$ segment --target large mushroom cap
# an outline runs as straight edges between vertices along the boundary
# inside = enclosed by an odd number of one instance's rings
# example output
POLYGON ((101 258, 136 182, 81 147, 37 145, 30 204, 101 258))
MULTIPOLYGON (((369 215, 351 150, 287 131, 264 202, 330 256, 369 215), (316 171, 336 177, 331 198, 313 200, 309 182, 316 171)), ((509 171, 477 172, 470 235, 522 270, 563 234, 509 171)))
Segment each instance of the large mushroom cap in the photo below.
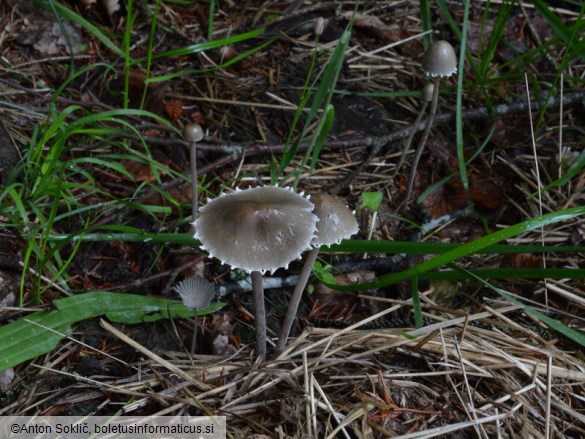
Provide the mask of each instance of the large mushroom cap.
POLYGON ((313 204, 304 197, 284 188, 271 186, 248 189, 220 196, 210 201, 200 209, 200 214, 195 223, 196 235, 210 255, 233 267, 249 271, 273 271, 281 267, 287 267, 292 260, 300 257, 301 253, 309 247, 316 230, 317 217, 312 213, 313 204))
POLYGON ((457 58, 454 49, 450 43, 444 40, 439 40, 432 44, 427 50, 423 56, 422 65, 424 71, 429 75, 433 77, 448 77, 457 72, 457 58))
POLYGON ((319 218, 317 234, 312 244, 317 247, 339 243, 342 239, 346 239, 358 232, 358 224, 356 218, 347 206, 340 200, 330 195, 324 193, 320 193, 312 196, 312 200, 315 205, 314 210, 315 215, 319 218))

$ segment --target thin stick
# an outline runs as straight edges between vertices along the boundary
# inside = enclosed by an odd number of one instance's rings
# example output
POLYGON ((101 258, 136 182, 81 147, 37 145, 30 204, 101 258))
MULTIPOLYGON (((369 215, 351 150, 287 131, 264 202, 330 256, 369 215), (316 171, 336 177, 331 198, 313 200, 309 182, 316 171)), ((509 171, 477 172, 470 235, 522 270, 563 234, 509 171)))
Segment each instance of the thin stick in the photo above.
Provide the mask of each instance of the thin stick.
POLYGON ((293 323, 296 316, 299 304, 310 275, 314 264, 319 252, 319 248, 314 248, 308 255, 306 259, 291 298, 287 312, 281 327, 276 347, 276 352, 281 353, 284 349, 293 323))
POLYGON ((264 300, 264 291, 262 279, 262 274, 258 271, 252 271, 251 275, 253 291, 254 311, 255 321, 256 345, 256 357, 264 361, 266 354, 266 316, 264 300))

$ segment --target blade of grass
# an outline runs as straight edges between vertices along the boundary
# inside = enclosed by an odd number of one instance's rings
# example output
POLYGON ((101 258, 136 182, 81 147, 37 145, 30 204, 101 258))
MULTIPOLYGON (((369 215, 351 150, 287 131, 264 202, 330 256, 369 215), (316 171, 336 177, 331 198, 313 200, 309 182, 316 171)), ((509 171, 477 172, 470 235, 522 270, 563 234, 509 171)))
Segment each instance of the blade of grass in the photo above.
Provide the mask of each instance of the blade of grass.
POLYGON ((568 338, 585 347, 585 335, 568 327, 560 322, 523 303, 519 300, 506 293, 505 291, 474 275, 461 267, 456 267, 456 269, 465 272, 485 286, 498 294, 510 302, 516 305, 522 306, 522 309, 528 314, 547 324, 551 328, 568 338))
POLYGON ((195 44, 180 48, 174 49, 153 55, 153 59, 158 59, 168 57, 181 57, 208 50, 219 48, 224 46, 243 42, 255 38, 259 37, 265 32, 265 28, 261 27, 251 31, 236 35, 231 36, 217 40, 209 41, 195 44))
POLYGON ((90 34, 94 36, 116 55, 124 58, 125 54, 123 50, 122 50, 107 37, 99 28, 59 2, 53 2, 55 8, 61 16, 72 22, 77 24, 86 29, 90 34))
POLYGON ((577 207, 570 209, 551 213, 513 225, 501 230, 492 233, 474 241, 460 245, 456 248, 411 268, 398 273, 394 273, 382 276, 373 281, 362 284, 351 285, 345 286, 333 284, 325 284, 330 288, 338 290, 351 292, 379 288, 405 280, 413 278, 434 269, 438 268, 470 254, 474 253, 498 242, 538 228, 544 227, 548 225, 567 220, 585 214, 585 207, 577 207))
MULTIPOLYGON (((200 244, 190 233, 149 233, 132 227, 119 225, 104 225, 97 227, 92 227, 77 235, 51 234, 48 239, 57 240, 72 239, 86 242, 107 241, 140 242, 150 241, 158 243, 174 244, 195 246, 200 244), (109 232, 98 232, 101 230, 109 230, 109 232)), ((378 241, 356 240, 345 240, 340 243, 320 250, 321 253, 359 253, 406 254, 442 254, 460 248, 462 244, 411 242, 407 241, 378 241)), ((543 247, 539 245, 490 245, 483 248, 478 248, 473 254, 491 254, 550 253, 585 252, 585 246, 547 246, 543 247)))
POLYGON ((463 26, 461 36, 461 46, 460 50, 457 80, 456 109, 456 144, 460 178, 464 189, 466 192, 468 189, 468 183, 467 170, 464 151, 463 124, 462 109, 463 84, 465 63, 465 56, 467 37, 469 13, 470 4, 470 0, 465 0, 464 5, 463 26))
MULTIPOLYGON (((533 4, 538 11, 544 17, 548 23, 562 39, 568 47, 569 45, 576 55, 581 57, 581 59, 585 60, 585 53, 579 50, 581 46, 579 41, 575 38, 578 33, 577 33, 584 25, 583 20, 578 20, 573 24, 572 28, 567 27, 562 21, 548 6, 543 0, 533 0, 533 4)), ((585 2, 581 8, 580 16, 582 15, 585 7, 585 2)))
POLYGON ((214 303, 202 310, 196 311, 189 310, 182 304, 174 300, 158 297, 97 291, 78 295, 54 301, 55 311, 33 313, 14 322, 0 327, 0 370, 6 369, 51 351, 70 332, 73 324, 80 321, 104 315, 114 322, 128 324, 133 324, 177 317, 187 317, 210 314, 222 308, 225 304, 220 302, 214 303))

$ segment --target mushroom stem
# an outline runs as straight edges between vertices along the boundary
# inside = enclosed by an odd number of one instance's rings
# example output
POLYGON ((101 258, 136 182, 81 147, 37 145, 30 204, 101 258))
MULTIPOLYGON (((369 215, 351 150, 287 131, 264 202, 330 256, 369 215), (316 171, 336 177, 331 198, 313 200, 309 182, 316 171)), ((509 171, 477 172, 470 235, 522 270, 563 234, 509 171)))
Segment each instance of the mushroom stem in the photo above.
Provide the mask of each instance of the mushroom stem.
POLYGON ((190 156, 191 178, 192 200, 192 211, 193 231, 195 228, 195 223, 194 223, 197 218, 198 194, 198 177, 197 173, 196 150, 196 146, 197 142, 191 140, 190 151, 190 156))
POLYGON ((315 262, 319 252, 319 248, 317 247, 309 252, 290 300, 287 312, 281 327, 276 347, 276 352, 281 353, 284 349, 293 323, 296 316, 299 304, 304 290, 306 286, 315 262))
POLYGON ((266 354, 266 316, 264 300, 264 291, 262 278, 262 274, 258 271, 252 271, 251 274, 253 293, 256 341, 256 357, 264 361, 266 354))
POLYGON ((413 160, 405 195, 404 203, 408 202, 413 188, 416 172, 421 155, 433 124, 436 113, 438 101, 440 81, 440 77, 436 77, 434 81, 433 92, 429 115, 426 121, 425 128, 416 150, 413 160))
POLYGON ((191 347, 191 353, 192 357, 195 354, 197 342, 198 322, 198 315, 195 315, 193 319, 193 333, 191 347))
POLYGON ((394 172, 393 176, 396 176, 404 163, 407 154, 411 146, 414 135, 417 131, 420 123, 427 107, 428 103, 425 99, 421 108, 414 123, 407 139, 405 142, 399 161, 394 172))

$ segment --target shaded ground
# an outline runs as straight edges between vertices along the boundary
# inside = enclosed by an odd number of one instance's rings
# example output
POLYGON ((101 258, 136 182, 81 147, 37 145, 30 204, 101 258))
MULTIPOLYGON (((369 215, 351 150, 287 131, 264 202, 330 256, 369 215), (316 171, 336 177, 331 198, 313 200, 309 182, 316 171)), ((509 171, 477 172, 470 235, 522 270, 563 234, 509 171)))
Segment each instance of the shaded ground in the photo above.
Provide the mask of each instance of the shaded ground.
MULTIPOLYGON (((77 326, 73 335, 91 348, 67 340, 49 355, 15 369, 17 376, 0 399, 0 413, 103 414, 211 413, 228 416, 228 431, 236 438, 260 433, 273 437, 322 437, 344 429, 346 437, 381 437, 440 428, 443 437, 543 436, 550 388, 545 385, 548 372, 555 385, 551 431, 558 437, 583 436, 583 355, 580 349, 544 330, 485 286, 449 281, 419 282, 430 321, 410 341, 393 328, 338 330, 339 321, 356 323, 382 312, 381 324, 410 318, 411 283, 407 282, 357 294, 338 294, 316 283, 314 293, 304 299, 289 351, 259 366, 252 361, 253 324, 250 295, 235 284, 239 274, 185 245, 104 240, 52 247, 47 262, 35 249, 24 281, 25 302, 32 303, 40 289, 45 306, 60 295, 98 289, 169 296, 175 281, 196 273, 232 290, 222 312, 201 319, 197 355, 189 356, 193 321, 186 320, 119 327, 138 343, 194 376, 201 386, 184 381, 92 319, 77 326), (465 326, 463 311, 485 324, 465 326), (53 268, 69 259, 62 273, 53 268)), ((232 188, 270 183, 271 160, 281 160, 296 108, 308 84, 321 73, 350 20, 353 5, 346 2, 306 2, 288 10, 289 2, 220 2, 213 24, 213 40, 267 27, 260 36, 221 48, 156 57, 146 70, 150 42, 156 55, 207 41, 209 5, 136 4, 130 44, 131 58, 143 61, 129 66, 87 28, 64 21, 69 41, 62 37, 53 15, 25 2, 1 2, 0 179, 5 188, 22 183, 24 214, 14 208, 14 197, 3 191, 0 238, 1 298, 14 307, 31 234, 24 226, 41 234, 48 223, 53 234, 71 234, 123 225, 148 233, 190 233, 190 188, 187 144, 178 134, 187 122, 200 122, 207 134, 199 146, 200 202, 232 188), (60 143, 43 135, 60 124, 71 126, 79 118, 122 108, 142 107, 170 123, 135 113, 87 122, 60 143), (68 185, 62 203, 53 203, 59 174, 68 185), (314 31, 317 18, 326 22, 317 46, 314 31), (159 24, 153 40, 148 37, 154 16, 159 24), (42 163, 62 165, 53 175, 42 163), (244 58, 228 66, 217 67, 240 56, 244 58), (59 162, 50 162, 57 149, 59 162)), ((466 66, 463 102, 465 158, 481 151, 468 167, 469 191, 464 190, 458 172, 455 131, 456 78, 446 80, 442 87, 439 115, 416 175, 412 200, 438 184, 419 206, 402 204, 411 161, 395 175, 403 141, 418 113, 419 91, 427 80, 419 68, 424 46, 418 3, 365 2, 355 22, 333 98, 336 118, 318 161, 303 162, 306 144, 302 144, 280 180, 289 185, 299 176, 299 191, 328 191, 342 197, 352 209, 361 206, 363 192, 382 192, 384 199, 378 212, 358 208, 359 239, 464 243, 542 213, 583 205, 585 179, 579 171, 565 185, 547 190, 540 204, 536 196, 535 149, 540 179, 545 185, 566 174, 582 156, 585 124, 584 55, 572 53, 535 9, 513 5, 491 55, 490 36, 498 31, 498 12, 472 7, 467 45, 478 67, 466 66), (560 95, 559 67, 565 70, 563 99, 545 101, 547 94, 560 95), (498 113, 493 109, 502 103, 510 106, 498 113), (560 117, 564 128, 559 148, 560 117), (526 105, 532 97, 532 119, 526 105)), ((349 254, 341 256, 323 255, 323 261, 338 267, 353 284, 409 268, 429 258, 425 255, 403 256, 349 254)), ((582 253, 555 254, 479 255, 461 261, 465 268, 585 268, 582 253)), ((551 310, 564 324, 583 329, 583 279, 549 280, 546 296, 551 310)), ((65 4, 122 47, 127 6, 108 12, 100 1, 87 7, 72 1, 65 4)), ((541 233, 526 233, 508 244, 585 245, 584 221, 574 219, 541 233)), ((269 335, 274 336, 287 307, 289 288, 267 291, 269 335)), ((510 279, 500 284, 507 291, 543 305, 545 298, 543 282, 510 279)), ((444 11, 432 9, 435 38, 457 42, 444 11)), ((557 13, 567 25, 574 24, 579 12, 569 1, 557 13)), ((449 3, 448 10, 459 26, 463 6, 449 3)), ((299 273, 300 262, 276 273, 276 277, 299 273)), ((22 315, 12 309, 0 315, 4 323, 22 315)))

